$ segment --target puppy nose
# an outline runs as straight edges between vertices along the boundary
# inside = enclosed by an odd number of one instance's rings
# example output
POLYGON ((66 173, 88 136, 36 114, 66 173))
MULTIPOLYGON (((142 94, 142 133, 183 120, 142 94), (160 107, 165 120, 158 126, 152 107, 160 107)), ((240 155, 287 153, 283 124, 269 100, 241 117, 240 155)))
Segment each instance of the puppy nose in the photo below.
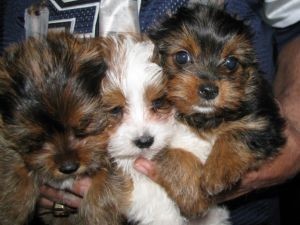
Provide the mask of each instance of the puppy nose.
POLYGON ((141 148, 141 149, 150 147, 153 143, 154 141, 154 137, 153 137, 149 135, 144 135, 134 140, 134 144, 138 147, 141 148))
POLYGON ((71 174, 77 171, 79 167, 79 163, 77 162, 70 161, 67 161, 63 162, 59 168, 59 171, 62 173, 67 174, 71 174))
POLYGON ((218 87, 216 85, 212 84, 204 84, 199 87, 199 95, 203 98, 207 100, 211 100, 217 97, 219 92, 218 87))

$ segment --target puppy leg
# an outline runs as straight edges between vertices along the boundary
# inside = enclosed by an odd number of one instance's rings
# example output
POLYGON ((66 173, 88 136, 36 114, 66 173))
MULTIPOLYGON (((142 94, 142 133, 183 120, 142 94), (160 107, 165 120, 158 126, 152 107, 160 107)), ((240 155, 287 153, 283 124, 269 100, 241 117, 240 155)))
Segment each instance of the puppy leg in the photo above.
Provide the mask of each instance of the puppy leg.
POLYGON ((169 149, 159 154, 155 159, 157 167, 157 181, 161 186, 165 188, 170 197, 176 202, 180 209, 182 214, 188 218, 195 217, 201 215, 206 212, 212 201, 206 197, 202 192, 200 187, 201 179, 200 174, 203 167, 202 163, 191 153, 180 149, 169 149))
POLYGON ((122 225, 122 220, 121 209, 124 205, 122 201, 125 198, 126 194, 125 192, 127 183, 125 181, 124 177, 116 174, 113 174, 103 169, 96 174, 93 178, 93 183, 85 197, 83 202, 79 210, 79 216, 83 222, 79 224, 90 225, 122 225))
POLYGON ((235 138, 237 137, 231 133, 227 133, 222 135, 217 139, 209 156, 204 166, 203 173, 202 186, 203 190, 206 190, 209 195, 214 195, 218 194, 223 191, 229 189, 237 183, 249 168, 255 164, 257 164, 255 154, 249 149, 247 145, 240 140, 235 138))

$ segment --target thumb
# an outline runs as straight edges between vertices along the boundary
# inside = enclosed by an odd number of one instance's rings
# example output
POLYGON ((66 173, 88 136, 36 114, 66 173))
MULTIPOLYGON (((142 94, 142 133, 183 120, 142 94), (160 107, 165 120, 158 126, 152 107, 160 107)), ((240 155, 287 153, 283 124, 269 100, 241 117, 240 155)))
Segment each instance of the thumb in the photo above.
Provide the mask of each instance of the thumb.
POLYGON ((141 173, 147 176, 151 179, 155 181, 157 176, 155 163, 152 161, 139 157, 141 158, 136 159, 134 163, 134 168, 141 173))

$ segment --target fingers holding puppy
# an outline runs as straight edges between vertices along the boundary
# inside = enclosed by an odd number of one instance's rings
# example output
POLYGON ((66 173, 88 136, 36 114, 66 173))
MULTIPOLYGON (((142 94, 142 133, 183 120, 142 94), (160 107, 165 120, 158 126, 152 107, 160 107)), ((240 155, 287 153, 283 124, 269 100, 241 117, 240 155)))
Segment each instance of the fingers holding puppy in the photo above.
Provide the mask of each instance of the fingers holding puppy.
POLYGON ((63 204, 72 208, 77 208, 79 207, 83 197, 88 191, 90 186, 91 186, 91 179, 89 178, 83 178, 75 181, 71 189, 67 190, 62 190, 54 188, 46 184, 40 187, 40 198, 38 202, 38 206, 49 209, 53 207, 54 202, 58 202, 63 204))

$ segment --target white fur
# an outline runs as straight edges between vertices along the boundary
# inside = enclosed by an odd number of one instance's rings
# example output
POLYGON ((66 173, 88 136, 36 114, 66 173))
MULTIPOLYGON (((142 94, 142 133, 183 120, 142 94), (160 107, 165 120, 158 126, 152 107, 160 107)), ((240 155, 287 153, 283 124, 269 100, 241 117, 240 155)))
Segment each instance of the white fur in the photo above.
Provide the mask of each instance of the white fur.
POLYGON ((179 148, 183 149, 192 153, 198 158, 199 158, 202 163, 206 163, 205 162, 211 150, 214 143, 215 139, 206 140, 202 139, 187 126, 181 123, 177 122, 176 122, 174 126, 175 126, 174 131, 177 131, 172 134, 172 139, 169 145, 172 148, 179 148))
POLYGON ((215 108, 213 107, 205 106, 207 107, 201 106, 203 107, 199 106, 193 106, 193 110, 197 111, 195 112, 204 113, 211 113, 215 111, 215 108))
MULTIPOLYGON (((164 189, 145 176, 136 171, 133 167, 133 163, 136 158, 140 156, 150 159, 160 151, 167 147, 174 147, 187 149, 197 156, 204 163, 210 151, 213 140, 207 141, 202 140, 187 127, 181 124, 174 119, 174 112, 169 118, 163 119, 154 118, 149 111, 149 106, 145 105, 144 96, 145 88, 149 85, 158 85, 161 81, 163 75, 161 68, 150 61, 154 46, 150 41, 140 42, 135 42, 129 35, 122 44, 116 37, 114 41, 116 53, 114 53, 113 64, 107 74, 108 83, 120 88, 125 96, 127 105, 125 111, 124 118, 115 133, 111 136, 109 144, 108 151, 115 160, 120 168, 132 178, 134 188, 131 194, 131 203, 126 212, 127 217, 132 221, 139 221, 139 225, 181 225, 188 224, 187 220, 181 215, 179 210, 175 203, 170 199, 164 189), (154 137, 154 142, 151 147, 144 149, 137 148, 132 141, 143 134, 147 134, 154 137)), ((208 213, 217 215, 214 208, 208 213)), ((220 214, 219 222, 224 219, 220 214)), ((218 223, 218 225, 227 225, 227 223, 218 223)), ((203 223, 203 225, 208 225, 208 223, 203 223)))
POLYGON ((231 225, 231 223, 229 221, 229 213, 227 209, 223 207, 221 207, 215 206, 217 207, 212 207, 204 217, 196 219, 189 221, 189 225, 231 225))
POLYGON ((73 186, 74 182, 74 178, 70 178, 68 179, 63 181, 60 186, 59 188, 62 189, 71 189, 73 186))

